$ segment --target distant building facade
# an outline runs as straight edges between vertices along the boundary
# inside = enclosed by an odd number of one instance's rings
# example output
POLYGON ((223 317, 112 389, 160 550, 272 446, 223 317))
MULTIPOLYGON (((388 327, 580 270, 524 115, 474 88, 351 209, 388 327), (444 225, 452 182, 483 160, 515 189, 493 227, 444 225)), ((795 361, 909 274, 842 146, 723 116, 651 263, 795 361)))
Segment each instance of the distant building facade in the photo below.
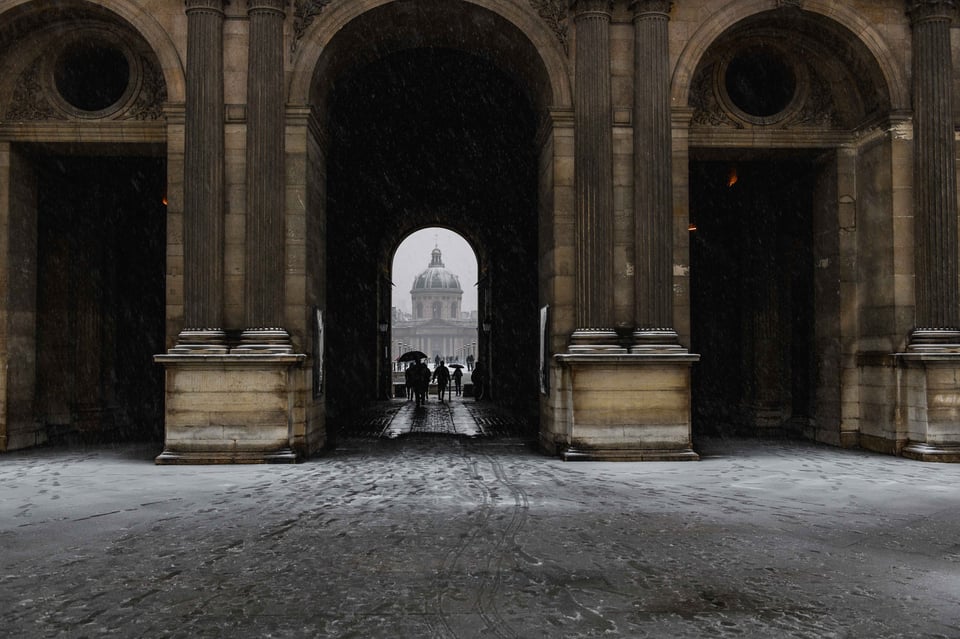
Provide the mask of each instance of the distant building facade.
MULTIPOLYGON (((0 0, 0 451, 17 449, 72 435, 91 441, 160 438, 158 463, 294 461, 323 451, 341 421, 379 395, 392 366, 390 254, 417 229, 443 225, 467 238, 479 258, 477 349, 489 370, 492 396, 530 416, 544 451, 571 459, 695 459, 698 434, 778 434, 932 460, 960 460, 960 290, 956 163, 960 97, 957 1, 940 0, 0 0)), ((423 321, 456 323, 453 291, 424 288, 423 321)))
POLYGON ((391 332, 393 348, 397 357, 407 350, 418 350, 424 353, 432 360, 438 357, 448 363, 465 362, 468 354, 476 354, 478 325, 477 312, 462 312, 463 291, 458 276, 445 268, 439 248, 434 247, 428 267, 414 278, 410 291, 412 313, 407 315, 394 308, 391 332))

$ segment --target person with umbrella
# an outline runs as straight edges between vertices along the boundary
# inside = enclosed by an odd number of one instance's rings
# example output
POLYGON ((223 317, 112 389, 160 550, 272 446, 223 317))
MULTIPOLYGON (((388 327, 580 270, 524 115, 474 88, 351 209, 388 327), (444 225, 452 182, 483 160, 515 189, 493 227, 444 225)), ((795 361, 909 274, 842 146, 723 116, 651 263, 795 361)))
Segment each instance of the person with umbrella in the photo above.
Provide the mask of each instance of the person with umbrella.
POLYGON ((450 375, 449 371, 445 365, 444 360, 440 360, 431 378, 437 382, 438 390, 438 395, 439 401, 443 402, 443 396, 450 379, 450 375))
POLYGON ((463 366, 459 364, 452 364, 450 367, 454 369, 452 374, 452 378, 454 383, 454 388, 456 396, 461 396, 461 386, 462 382, 463 374, 462 370, 463 366))
POLYGON ((421 360, 428 358, 426 354, 420 351, 412 350, 404 353, 398 357, 398 362, 415 362, 408 370, 410 375, 409 379, 416 398, 416 406, 421 406, 426 400, 426 394, 430 379, 430 371, 426 364, 421 360))

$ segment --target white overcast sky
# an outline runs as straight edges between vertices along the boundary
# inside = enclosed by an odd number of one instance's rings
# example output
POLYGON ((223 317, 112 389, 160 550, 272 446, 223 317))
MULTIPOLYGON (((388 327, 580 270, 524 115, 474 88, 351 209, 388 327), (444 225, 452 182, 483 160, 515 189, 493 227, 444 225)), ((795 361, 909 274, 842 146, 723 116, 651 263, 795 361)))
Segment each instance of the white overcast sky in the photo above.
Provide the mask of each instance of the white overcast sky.
POLYGON ((476 258, 469 244, 458 233, 442 228, 427 228, 413 233, 404 240, 398 248, 394 258, 392 274, 393 289, 392 306, 411 312, 410 291, 414 278, 429 266, 431 259, 431 253, 436 245, 442 251, 442 260, 446 268, 458 276, 464 292, 461 309, 466 313, 477 309, 477 263, 476 258))

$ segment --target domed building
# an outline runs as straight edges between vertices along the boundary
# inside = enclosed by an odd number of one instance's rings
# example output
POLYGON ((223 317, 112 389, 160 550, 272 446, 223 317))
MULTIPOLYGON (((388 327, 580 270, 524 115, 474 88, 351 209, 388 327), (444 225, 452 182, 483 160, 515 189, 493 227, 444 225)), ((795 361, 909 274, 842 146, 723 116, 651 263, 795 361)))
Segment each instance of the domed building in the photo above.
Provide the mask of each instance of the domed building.
POLYGON ((463 292, 457 275, 446 269, 443 263, 440 249, 436 246, 431 253, 431 261, 429 267, 415 278, 410 292, 412 303, 413 315, 415 319, 449 319, 456 320, 460 319, 460 311, 463 292))
POLYGON ((465 361, 467 355, 476 350, 477 312, 467 313, 462 312, 463 291, 458 275, 445 268, 439 246, 432 250, 429 266, 414 278, 410 291, 412 313, 406 316, 398 309, 394 309, 392 341, 396 355, 408 350, 419 350, 427 354, 432 360, 438 357, 448 362, 465 361))

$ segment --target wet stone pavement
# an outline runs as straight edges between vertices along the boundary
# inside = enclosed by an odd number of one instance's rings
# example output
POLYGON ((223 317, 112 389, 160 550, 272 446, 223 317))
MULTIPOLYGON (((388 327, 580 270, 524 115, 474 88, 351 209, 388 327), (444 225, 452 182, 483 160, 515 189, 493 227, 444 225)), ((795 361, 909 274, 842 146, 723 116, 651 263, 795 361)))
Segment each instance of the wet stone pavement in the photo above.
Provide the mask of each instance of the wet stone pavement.
POLYGON ((381 405, 379 436, 344 436, 335 451, 297 465, 207 466, 153 466, 154 447, 46 449, 0 455, 0 635, 12 637, 355 637, 359 638, 720 637, 960 637, 960 465, 932 464, 805 443, 734 440, 697 441, 702 462, 607 463, 565 462, 538 454, 520 437, 419 432, 473 419, 480 433, 484 418, 498 424, 494 409, 465 402, 443 408, 433 400, 419 416, 401 401, 381 405))

